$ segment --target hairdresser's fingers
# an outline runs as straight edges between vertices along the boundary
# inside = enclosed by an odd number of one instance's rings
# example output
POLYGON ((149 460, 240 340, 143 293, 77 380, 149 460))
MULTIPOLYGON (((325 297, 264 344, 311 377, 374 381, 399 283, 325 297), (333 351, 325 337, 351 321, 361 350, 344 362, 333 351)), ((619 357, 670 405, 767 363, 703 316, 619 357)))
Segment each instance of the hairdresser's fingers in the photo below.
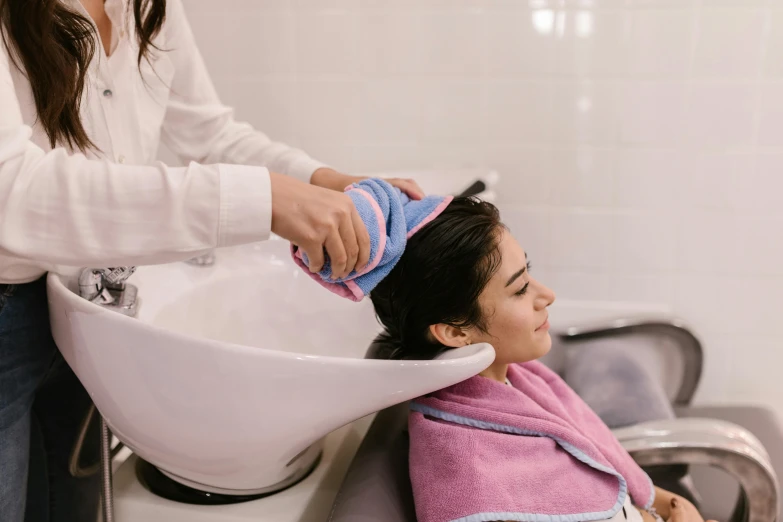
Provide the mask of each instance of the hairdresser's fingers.
POLYGON ((412 199, 415 200, 420 200, 425 197, 425 193, 419 186, 416 181, 412 179, 393 178, 386 180, 392 185, 398 188, 412 199))
POLYGON ((328 253, 331 270, 331 278, 336 279, 344 274, 347 260, 347 255, 342 238, 340 235, 339 228, 336 226, 330 230, 325 240, 324 245, 328 253))
POLYGON ((357 210, 354 208, 351 216, 356 236, 357 242, 358 254, 355 267, 356 271, 360 271, 366 267, 370 261, 371 249, 370 238, 365 224, 359 215, 357 210))
POLYGON ((309 261, 308 266, 309 270, 314 273, 318 272, 323 268, 324 262, 324 256, 323 245, 319 242, 312 242, 314 243, 309 243, 300 247, 306 255, 309 261))
POLYGON ((355 223, 352 216, 355 212, 354 208, 353 211, 346 218, 341 220, 339 227, 339 232, 346 255, 346 259, 343 271, 337 275, 340 278, 345 278, 353 271, 357 264, 359 249, 355 228, 355 223))

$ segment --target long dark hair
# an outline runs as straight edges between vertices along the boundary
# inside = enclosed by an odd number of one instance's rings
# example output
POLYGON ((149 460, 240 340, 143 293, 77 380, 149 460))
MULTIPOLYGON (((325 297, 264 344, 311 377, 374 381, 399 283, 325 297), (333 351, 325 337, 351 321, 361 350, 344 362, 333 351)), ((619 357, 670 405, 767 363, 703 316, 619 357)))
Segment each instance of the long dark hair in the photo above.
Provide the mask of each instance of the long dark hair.
MULTIPOLYGON (((53 148, 58 142, 83 151, 95 147, 88 136, 81 120, 79 110, 88 67, 94 55, 97 43, 94 26, 86 17, 70 9, 59 0, 0 0, 0 33, 13 63, 26 74, 31 86, 38 117, 53 148)), ((135 31, 139 45, 138 65, 156 46, 152 41, 161 29, 165 19, 166 0, 133 0, 129 5, 135 18, 135 31)))
POLYGON ((432 359, 446 348, 429 336, 429 325, 443 323, 462 328, 475 327, 484 330, 486 318, 479 304, 479 297, 500 264, 499 241, 503 226, 497 208, 490 203, 464 197, 455 199, 440 215, 409 239, 404 254, 388 276, 370 292, 376 315, 386 331, 377 339, 375 357, 398 359, 432 359))

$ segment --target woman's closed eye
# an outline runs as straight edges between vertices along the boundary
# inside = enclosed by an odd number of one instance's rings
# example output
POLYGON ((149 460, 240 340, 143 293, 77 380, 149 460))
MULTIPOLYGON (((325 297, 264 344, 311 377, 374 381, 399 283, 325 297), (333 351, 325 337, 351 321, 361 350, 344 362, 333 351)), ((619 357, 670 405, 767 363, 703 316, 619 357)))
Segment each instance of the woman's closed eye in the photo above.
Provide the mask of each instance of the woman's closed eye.
MULTIPOLYGON (((532 267, 530 261, 526 261, 526 266, 517 272, 510 278, 506 284, 507 288, 509 286, 516 280, 526 272, 530 273, 529 272, 532 267)), ((515 296, 521 296, 525 294, 528 288, 529 282, 527 282, 521 289, 514 293, 515 296)))

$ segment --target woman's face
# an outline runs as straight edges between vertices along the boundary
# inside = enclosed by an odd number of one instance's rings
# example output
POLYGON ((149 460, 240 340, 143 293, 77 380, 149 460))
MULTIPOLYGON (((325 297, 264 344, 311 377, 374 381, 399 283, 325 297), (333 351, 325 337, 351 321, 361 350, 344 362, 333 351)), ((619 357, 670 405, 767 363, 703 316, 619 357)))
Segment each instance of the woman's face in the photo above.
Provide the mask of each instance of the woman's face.
POLYGON ((471 343, 488 342, 496 349, 495 364, 508 364, 530 361, 541 357, 547 353, 551 347, 547 307, 555 301, 555 293, 532 277, 529 272, 525 251, 508 231, 503 230, 499 244, 501 264, 485 288, 480 297, 480 305, 485 319, 486 333, 475 327, 466 332, 471 343))

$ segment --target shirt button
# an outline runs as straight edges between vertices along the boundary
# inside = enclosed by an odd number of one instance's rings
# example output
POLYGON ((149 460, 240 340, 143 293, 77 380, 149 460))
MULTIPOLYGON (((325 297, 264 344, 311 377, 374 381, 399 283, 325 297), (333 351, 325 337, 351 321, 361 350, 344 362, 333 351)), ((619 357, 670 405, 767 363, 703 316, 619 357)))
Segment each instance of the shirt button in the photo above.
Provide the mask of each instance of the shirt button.
POLYGON ((118 157, 118 161, 120 164, 124 164, 125 160, 125 156, 123 155, 119 155, 118 157))
POLYGON ((109 89, 105 89, 103 92, 103 96, 107 98, 111 98, 113 96, 113 92, 109 89))

